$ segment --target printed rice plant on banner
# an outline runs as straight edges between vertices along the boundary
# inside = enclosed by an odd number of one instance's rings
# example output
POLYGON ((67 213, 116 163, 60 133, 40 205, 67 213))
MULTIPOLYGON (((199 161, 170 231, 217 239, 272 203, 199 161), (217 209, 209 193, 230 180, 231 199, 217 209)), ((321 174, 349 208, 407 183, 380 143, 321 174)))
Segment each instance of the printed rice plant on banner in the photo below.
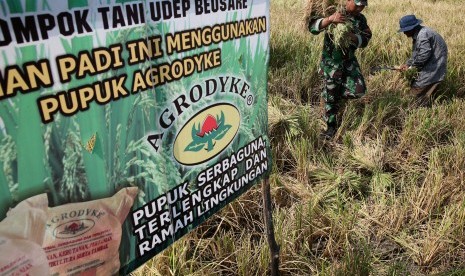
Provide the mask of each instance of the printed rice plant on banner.
POLYGON ((100 269, 102 255, 110 255, 115 246, 113 241, 120 239, 117 270, 122 274, 132 271, 205 220, 270 173, 271 161, 267 131, 267 77, 269 29, 269 0, 187 0, 171 1, 157 0, 123 1, 71 0, 65 1, 35 0, 0 0, 0 219, 4 220, 9 210, 26 199, 46 192, 49 207, 67 206, 66 211, 49 213, 44 234, 63 242, 44 248, 51 271, 59 272, 61 266, 68 265, 67 270, 75 273, 91 269, 100 269), (98 201, 113 197, 125 188, 129 211, 113 214, 124 222, 118 229, 107 229, 99 223, 103 216, 112 212, 110 207, 81 207, 80 203, 98 200, 96 206, 113 206, 111 201, 98 201), (60 244, 72 249, 68 255, 63 253, 60 244))

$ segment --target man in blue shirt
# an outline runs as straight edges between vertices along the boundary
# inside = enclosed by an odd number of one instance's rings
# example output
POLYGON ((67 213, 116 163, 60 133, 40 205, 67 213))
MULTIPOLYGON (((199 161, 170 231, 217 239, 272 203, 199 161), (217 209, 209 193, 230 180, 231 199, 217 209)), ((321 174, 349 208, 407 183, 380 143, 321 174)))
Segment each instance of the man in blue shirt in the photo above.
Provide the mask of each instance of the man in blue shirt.
POLYGON ((416 18, 415 15, 406 15, 399 20, 400 27, 399 32, 403 32, 407 37, 412 38, 412 57, 406 61, 406 63, 400 66, 400 70, 406 70, 412 66, 418 69, 418 76, 411 82, 411 91, 416 97, 416 103, 420 106, 429 106, 434 98, 440 83, 445 79, 447 68, 447 59, 448 51, 447 46, 443 38, 435 31, 430 28, 420 25, 422 20, 416 18))

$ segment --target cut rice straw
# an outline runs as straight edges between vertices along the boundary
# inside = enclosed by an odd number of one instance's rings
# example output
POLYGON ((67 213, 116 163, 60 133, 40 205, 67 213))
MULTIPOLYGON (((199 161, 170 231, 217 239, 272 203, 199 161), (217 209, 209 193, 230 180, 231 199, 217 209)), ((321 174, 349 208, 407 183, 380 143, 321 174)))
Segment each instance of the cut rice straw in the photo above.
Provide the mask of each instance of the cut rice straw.
POLYGON ((343 7, 344 0, 307 0, 305 9, 304 14, 304 20, 305 26, 309 26, 308 25, 309 22, 312 17, 324 17, 328 16, 332 14, 339 8, 343 7))
MULTIPOLYGON (((307 0, 304 14, 305 14, 303 21, 306 27, 307 27, 311 19, 317 17, 325 17, 329 16, 338 10, 345 15, 345 8, 343 0, 326 0, 322 1, 314 0, 307 0)), ((348 33, 352 31, 353 27, 350 21, 348 20, 343 24, 331 24, 328 28, 328 32, 332 33, 332 40, 336 47, 343 49, 347 49, 350 45, 351 42, 347 35, 348 33)))

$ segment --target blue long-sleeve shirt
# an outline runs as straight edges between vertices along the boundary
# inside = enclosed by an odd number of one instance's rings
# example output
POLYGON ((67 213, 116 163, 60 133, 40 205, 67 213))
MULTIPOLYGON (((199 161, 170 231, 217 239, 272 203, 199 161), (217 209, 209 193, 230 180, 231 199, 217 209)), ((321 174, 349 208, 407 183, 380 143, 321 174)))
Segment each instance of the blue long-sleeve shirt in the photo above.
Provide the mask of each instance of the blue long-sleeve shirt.
POLYGON ((412 87, 423 87, 444 80, 447 70, 447 62, 448 48, 443 38, 436 32, 430 28, 423 26, 413 35, 413 50, 411 58, 406 63, 407 65, 417 67, 419 71, 419 74, 415 81, 412 83, 412 87))

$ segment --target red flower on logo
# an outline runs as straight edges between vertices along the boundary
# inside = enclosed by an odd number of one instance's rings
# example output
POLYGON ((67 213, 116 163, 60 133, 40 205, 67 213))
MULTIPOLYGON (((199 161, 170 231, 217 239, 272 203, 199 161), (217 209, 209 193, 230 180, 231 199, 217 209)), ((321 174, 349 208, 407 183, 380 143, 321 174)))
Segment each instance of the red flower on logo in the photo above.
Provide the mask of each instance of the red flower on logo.
POLYGON ((212 115, 208 115, 206 119, 204 121, 201 128, 201 131, 197 133, 197 136, 202 137, 206 134, 207 134, 219 128, 216 120, 212 115))
POLYGON ((69 231, 73 231, 74 232, 78 230, 79 230, 80 226, 76 223, 74 223, 66 227, 69 231))

